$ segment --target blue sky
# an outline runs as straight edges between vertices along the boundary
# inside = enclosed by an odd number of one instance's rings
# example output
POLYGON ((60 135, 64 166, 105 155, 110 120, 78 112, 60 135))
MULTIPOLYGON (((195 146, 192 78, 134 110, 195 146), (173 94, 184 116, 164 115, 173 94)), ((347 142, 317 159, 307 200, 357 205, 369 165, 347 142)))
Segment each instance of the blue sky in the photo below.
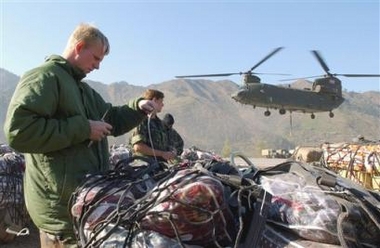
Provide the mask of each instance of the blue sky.
MULTIPOLYGON (((51 54, 61 54, 74 27, 81 22, 92 22, 107 35, 111 44, 111 53, 104 59, 100 69, 88 75, 88 79, 109 83, 125 81, 131 84, 145 86, 171 80, 177 75, 220 73, 247 71, 275 48, 281 46, 286 47, 257 68, 255 72, 274 73, 288 73, 292 76, 260 75, 263 83, 279 84, 281 79, 312 76, 325 74, 323 70, 309 50, 319 50, 333 74, 358 73, 380 74, 380 8, 378 0, 322 0, 306 1, 274 0, 186 1, 138 1, 106 0, 84 1, 76 0, 54 1, 40 0, 36 1, 0 0, 0 17, 1 21, 0 34, 0 67, 19 75, 42 62, 45 57, 51 54)), ((363 92, 369 90, 380 90, 380 78, 355 78, 339 77, 343 82, 343 88, 352 91, 363 92)), ((239 75, 221 78, 208 78, 212 80, 229 79, 240 84, 242 79, 239 75)))

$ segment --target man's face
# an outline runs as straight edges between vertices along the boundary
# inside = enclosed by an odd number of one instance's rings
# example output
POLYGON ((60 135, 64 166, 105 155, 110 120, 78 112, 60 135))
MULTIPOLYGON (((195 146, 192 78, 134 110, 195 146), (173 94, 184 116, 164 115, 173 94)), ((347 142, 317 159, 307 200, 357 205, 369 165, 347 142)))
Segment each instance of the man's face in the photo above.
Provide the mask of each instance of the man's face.
POLYGON ((75 60, 75 65, 81 69, 86 75, 95 69, 99 69, 101 63, 104 57, 104 47, 102 43, 99 41, 97 41, 87 45, 82 42, 82 44, 78 43, 76 53, 77 51, 77 54, 75 60))
POLYGON ((161 99, 153 98, 153 100, 156 104, 156 112, 159 113, 161 112, 164 105, 164 100, 162 97, 161 99))

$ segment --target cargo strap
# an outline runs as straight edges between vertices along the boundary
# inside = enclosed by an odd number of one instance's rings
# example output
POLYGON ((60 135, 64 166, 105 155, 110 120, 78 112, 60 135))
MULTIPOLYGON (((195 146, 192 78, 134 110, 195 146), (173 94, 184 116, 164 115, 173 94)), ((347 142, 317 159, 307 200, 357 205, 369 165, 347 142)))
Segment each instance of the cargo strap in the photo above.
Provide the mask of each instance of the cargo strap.
POLYGON ((261 237, 264 230, 268 213, 271 205, 272 195, 268 192, 262 189, 259 196, 256 201, 255 205, 255 209, 253 217, 251 220, 247 229, 248 230, 242 243, 237 248, 245 248, 258 247, 261 240, 261 237))

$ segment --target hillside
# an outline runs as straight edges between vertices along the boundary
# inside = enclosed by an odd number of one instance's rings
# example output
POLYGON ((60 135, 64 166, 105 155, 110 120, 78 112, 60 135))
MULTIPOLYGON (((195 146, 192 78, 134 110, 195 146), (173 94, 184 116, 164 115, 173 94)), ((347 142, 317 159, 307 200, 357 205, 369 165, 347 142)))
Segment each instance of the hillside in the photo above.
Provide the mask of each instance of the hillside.
MULTIPOLYGON (((145 87, 131 85, 126 82, 120 82, 107 85, 100 82, 89 82, 105 99, 117 105, 122 104, 130 99, 138 96, 147 88, 159 89, 165 93, 165 105, 161 116, 168 112, 172 113, 176 120, 175 127, 183 136, 186 147, 194 145, 200 148, 214 151, 220 153, 225 145, 231 147, 231 151, 240 151, 253 156, 260 154, 261 149, 269 148, 280 149, 292 149, 297 145, 318 145, 324 142, 335 142, 350 141, 360 134, 369 139, 380 140, 379 122, 380 118, 380 92, 368 92, 362 93, 344 92, 345 101, 338 109, 334 110, 335 118, 329 118, 327 113, 316 113, 316 119, 312 120, 309 115, 296 113, 283 115, 279 115, 274 109, 271 116, 266 117, 262 114, 266 109, 258 108, 254 109, 249 106, 239 104, 229 96, 238 89, 239 85, 229 80, 214 81, 204 80, 177 79, 155 84, 145 87), (292 117, 292 125, 289 124, 292 117)), ((1 88, 0 93, 0 126, 2 131, 7 107, 19 77, 3 69, 0 69, 1 88)), ((126 143, 129 138, 128 134, 115 138, 110 138, 110 143, 126 143)), ((299 84, 309 84, 305 82, 295 82, 291 87, 299 87, 299 84)), ((3 132, 0 132, 0 142, 5 143, 3 132)))

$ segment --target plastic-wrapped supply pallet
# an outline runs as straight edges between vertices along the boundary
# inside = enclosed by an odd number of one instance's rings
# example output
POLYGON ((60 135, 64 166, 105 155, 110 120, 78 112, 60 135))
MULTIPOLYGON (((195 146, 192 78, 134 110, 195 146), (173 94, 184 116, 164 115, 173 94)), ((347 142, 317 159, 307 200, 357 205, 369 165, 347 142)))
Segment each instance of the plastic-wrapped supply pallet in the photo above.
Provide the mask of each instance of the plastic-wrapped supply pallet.
POLYGON ((336 143, 332 144, 328 143, 322 145, 324 165, 342 176, 358 183, 368 189, 380 191, 380 142, 358 142, 356 143, 336 143))
POLYGON ((25 206, 23 195, 23 176, 25 167, 24 158, 21 154, 14 152, 9 146, 2 144, 0 148, 0 243, 8 243, 14 240, 17 235, 27 235, 29 231, 25 226, 29 219, 25 206))
POLYGON ((277 228, 270 225, 266 225, 262 235, 260 243, 257 247, 264 248, 270 247, 271 248, 341 248, 341 245, 337 245, 329 244, 302 239, 298 236, 293 233, 286 230, 282 228, 277 228))
POLYGON ((326 169, 295 161, 289 161, 270 168, 257 171, 253 178, 272 194, 272 200, 268 215, 266 229, 264 230, 261 247, 268 247, 270 243, 274 247, 333 247, 337 246, 344 247, 379 247, 380 241, 380 197, 377 193, 371 192, 360 186, 326 169))
MULTIPOLYGON (((293 174, 286 174, 273 178, 263 177, 261 181, 264 188, 273 194, 272 203, 269 214, 269 220, 278 223, 286 223, 288 228, 292 228, 302 237, 306 239, 326 243, 336 239, 337 233, 336 227, 337 217, 340 212, 340 205, 333 197, 325 194, 320 188, 307 185, 305 179, 293 174)), ((337 239, 336 243, 340 242, 337 239)))

